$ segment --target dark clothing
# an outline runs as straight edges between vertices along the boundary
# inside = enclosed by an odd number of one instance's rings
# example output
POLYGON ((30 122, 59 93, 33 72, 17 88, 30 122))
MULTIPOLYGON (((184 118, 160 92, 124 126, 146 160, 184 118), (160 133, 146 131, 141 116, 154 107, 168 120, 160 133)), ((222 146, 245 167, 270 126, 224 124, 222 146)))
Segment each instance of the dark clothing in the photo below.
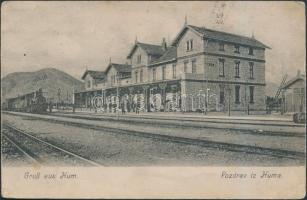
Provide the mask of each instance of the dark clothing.
POLYGON ((123 103, 121 106, 122 114, 125 114, 125 108, 123 103))

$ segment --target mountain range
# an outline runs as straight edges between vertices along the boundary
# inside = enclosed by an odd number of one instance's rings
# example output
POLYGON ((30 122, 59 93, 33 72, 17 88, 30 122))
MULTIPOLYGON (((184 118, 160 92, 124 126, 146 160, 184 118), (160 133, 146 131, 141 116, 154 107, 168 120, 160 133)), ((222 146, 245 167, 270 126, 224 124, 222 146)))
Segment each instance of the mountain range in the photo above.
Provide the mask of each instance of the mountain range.
POLYGON ((19 72, 11 73, 1 79, 1 102, 7 98, 11 98, 16 97, 19 95, 30 93, 42 87, 46 97, 54 101, 58 100, 59 96, 61 100, 71 102, 72 98, 73 88, 76 90, 82 90, 84 86, 81 81, 62 71, 58 70, 54 68, 46 68, 41 70, 33 72, 19 72), (58 92, 60 88, 60 93, 58 92))

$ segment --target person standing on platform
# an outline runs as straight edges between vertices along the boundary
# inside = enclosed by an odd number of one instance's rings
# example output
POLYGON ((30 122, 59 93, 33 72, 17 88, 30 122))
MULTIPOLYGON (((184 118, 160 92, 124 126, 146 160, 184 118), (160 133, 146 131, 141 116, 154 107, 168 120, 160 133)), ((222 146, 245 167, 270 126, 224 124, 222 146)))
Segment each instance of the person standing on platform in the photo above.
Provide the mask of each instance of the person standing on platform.
POLYGON ((136 114, 139 114, 139 111, 140 107, 138 102, 136 105, 136 114))

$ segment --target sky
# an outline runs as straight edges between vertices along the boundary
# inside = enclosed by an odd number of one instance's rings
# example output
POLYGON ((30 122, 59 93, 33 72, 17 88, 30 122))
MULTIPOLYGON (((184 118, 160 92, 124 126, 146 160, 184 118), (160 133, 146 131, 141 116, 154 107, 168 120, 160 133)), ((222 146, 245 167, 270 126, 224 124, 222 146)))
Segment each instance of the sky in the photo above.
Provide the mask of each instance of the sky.
POLYGON ((305 71, 306 60, 305 51, 305 8, 302 2, 263 2, 259 1, 253 2, 242 2, 238 1, 232 2, 196 2, 126 2, 112 2, 102 1, 84 2, 78 1, 74 2, 70 1, 59 2, 55 1, 28 1, 22 2, 10 1, 2 3, 1 12, 1 78, 12 72, 31 71, 52 67, 62 70, 79 79, 86 69, 99 70, 104 70, 110 61, 120 63, 126 63, 126 58, 136 39, 141 42, 160 44, 164 36, 169 44, 174 39, 183 26, 186 16, 188 24, 207 27, 222 31, 248 36, 254 35, 256 39, 272 48, 266 50, 266 81, 280 83, 283 74, 287 73, 290 77, 295 76, 298 70, 305 71))

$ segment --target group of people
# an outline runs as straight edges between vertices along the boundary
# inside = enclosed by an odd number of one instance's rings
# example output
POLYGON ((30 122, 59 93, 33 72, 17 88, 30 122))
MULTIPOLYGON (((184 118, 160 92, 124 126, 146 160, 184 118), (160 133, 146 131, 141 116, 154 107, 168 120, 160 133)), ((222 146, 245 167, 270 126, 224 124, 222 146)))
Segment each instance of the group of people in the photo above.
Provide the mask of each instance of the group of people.
MULTIPOLYGON (((125 114, 127 112, 132 112, 130 111, 137 113, 135 114, 139 114, 140 108, 140 106, 141 108, 140 103, 136 103, 132 102, 131 105, 128 101, 125 107, 125 105, 123 102, 120 106, 122 113, 123 114, 125 114)), ((116 104, 115 105, 116 107, 116 104)))

